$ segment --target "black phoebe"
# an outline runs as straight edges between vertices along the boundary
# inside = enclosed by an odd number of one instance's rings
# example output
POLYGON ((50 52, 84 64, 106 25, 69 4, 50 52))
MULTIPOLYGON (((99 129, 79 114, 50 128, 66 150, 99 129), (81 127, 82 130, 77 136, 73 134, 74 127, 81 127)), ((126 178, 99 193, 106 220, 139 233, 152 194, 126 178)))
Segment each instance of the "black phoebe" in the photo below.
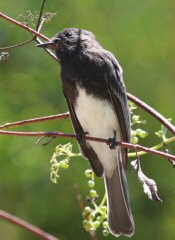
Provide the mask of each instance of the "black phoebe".
POLYGON ((78 137, 78 141, 85 158, 89 159, 92 167, 97 176, 104 176, 107 195, 108 216, 109 228, 112 234, 116 236, 124 235, 128 236, 132 236, 134 232, 134 223, 131 211, 127 181, 125 173, 128 159, 127 154, 127 150, 119 146, 115 147, 114 140, 121 141, 130 142, 131 135, 130 120, 126 91, 122 75, 122 69, 113 54, 102 47, 97 41, 91 32, 74 28, 69 28, 62 31, 52 38, 50 42, 39 44, 38 47, 48 48, 54 50, 61 66, 61 75, 63 90, 69 109, 74 129, 78 137), (96 137, 109 139, 109 147, 107 144, 85 140, 85 134, 96 137))

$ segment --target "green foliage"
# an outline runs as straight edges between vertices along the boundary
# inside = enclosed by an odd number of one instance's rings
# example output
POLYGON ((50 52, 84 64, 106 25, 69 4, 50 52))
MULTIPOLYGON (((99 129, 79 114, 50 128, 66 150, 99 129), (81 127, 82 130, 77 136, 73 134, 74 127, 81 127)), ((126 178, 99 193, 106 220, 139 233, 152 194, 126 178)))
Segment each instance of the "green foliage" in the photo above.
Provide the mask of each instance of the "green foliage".
POLYGON ((131 116, 131 126, 132 128, 131 133, 132 137, 131 141, 133 144, 137 144, 139 142, 139 138, 145 139, 148 135, 148 133, 144 130, 140 128, 136 128, 135 125, 137 126, 141 124, 142 126, 142 124, 146 124, 146 121, 145 120, 141 120, 141 119, 140 115, 138 115, 134 114, 134 111, 137 110, 137 106, 133 103, 130 101, 129 100, 129 104, 131 116))
POLYGON ((81 156, 81 153, 77 153, 77 154, 72 152, 72 144, 70 143, 68 143, 64 145, 58 145, 55 149, 55 151, 50 161, 51 165, 51 171, 50 176, 51 180, 53 183, 57 183, 57 179, 59 178, 59 174, 58 173, 60 169, 61 168, 65 169, 69 168, 69 166, 71 158, 79 156, 81 156))

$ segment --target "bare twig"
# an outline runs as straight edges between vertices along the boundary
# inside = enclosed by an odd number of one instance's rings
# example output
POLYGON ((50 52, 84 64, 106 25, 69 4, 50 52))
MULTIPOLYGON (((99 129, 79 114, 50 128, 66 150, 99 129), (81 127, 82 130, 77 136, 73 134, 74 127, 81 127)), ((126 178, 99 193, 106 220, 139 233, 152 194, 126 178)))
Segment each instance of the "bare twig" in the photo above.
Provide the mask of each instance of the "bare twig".
MULTIPOLYGON (((20 43, 6 47, 0 48, 1 52, 2 50, 4 51, 8 51, 14 48, 17 48, 25 45, 35 40, 36 40, 37 36, 35 33, 34 37, 33 37, 30 39, 20 43)), ((40 12, 37 24, 36 31, 39 33, 43 24, 45 21, 45 19, 43 19, 42 23, 40 26, 41 19, 45 4, 46 0, 43 0, 42 6, 40 12)), ((3 15, 2 13, 0 13, 0 18, 1 17, 3 17, 3 16, 1 16, 2 15, 3 15)), ((5 20, 6 18, 8 21, 7 16, 5 17, 5 15, 4 15, 5 20)), ((16 22, 15 20, 15 24, 19 26, 17 23, 17 20, 16 22)), ((20 25, 21 23, 18 22, 20 25)), ((10 22, 10 17, 9 19, 10 22)))
POLYGON ((6 15, 1 12, 0 13, 0 18, 3 18, 8 21, 18 26, 31 33, 38 36, 39 37, 46 41, 49 41, 49 38, 48 38, 44 35, 31 28, 27 26, 22 23, 15 20, 6 15))
POLYGON ((35 39, 32 38, 30 39, 25 41, 17 44, 6 47, 0 48, 0 51, 7 51, 11 49, 21 47, 33 41, 35 39))
POLYGON ((45 121, 53 120, 62 119, 66 119, 70 118, 70 116, 69 112, 61 114, 60 114, 48 116, 43 117, 35 118, 24 120, 14 122, 10 123, 7 123, 0 126, 0 129, 4 129, 20 126, 29 124, 38 123, 45 121))
POLYGON ((42 17, 43 11, 45 6, 46 0, 43 0, 41 8, 39 15, 37 24, 36 31, 40 32, 39 27, 40 29, 40 24, 42 17))
MULTIPOLYGON (((43 11, 45 6, 46 0, 43 0, 42 6, 40 12, 37 25, 36 30, 38 32, 40 32, 44 24, 47 20, 47 17, 44 17, 42 18, 43 11)), ((58 59, 54 53, 50 50, 46 48, 44 49, 54 60, 58 61, 58 59)), ((34 38, 37 43, 41 44, 42 42, 36 34, 34 37, 34 38)))
POLYGON ((142 101, 138 98, 129 93, 127 93, 128 99, 129 99, 137 105, 147 112, 155 118, 160 122, 171 132, 175 135, 175 126, 163 116, 158 112, 154 109, 144 102, 142 101))
POLYGON ((37 236, 43 239, 48 240, 59 240, 59 239, 53 236, 37 227, 23 220, 22 219, 8 213, 2 210, 0 210, 0 217, 6 220, 7 220, 12 223, 22 227, 31 232, 37 236))

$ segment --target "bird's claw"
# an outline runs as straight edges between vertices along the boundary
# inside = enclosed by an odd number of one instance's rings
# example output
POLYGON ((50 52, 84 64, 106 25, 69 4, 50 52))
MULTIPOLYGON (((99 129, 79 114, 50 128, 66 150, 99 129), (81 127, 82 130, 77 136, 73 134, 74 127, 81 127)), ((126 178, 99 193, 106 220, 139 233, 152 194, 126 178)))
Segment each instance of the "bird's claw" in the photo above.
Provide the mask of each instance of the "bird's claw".
POLYGON ((108 144, 110 149, 115 149, 117 145, 116 136, 116 131, 114 131, 114 137, 112 138, 108 138, 107 142, 107 146, 108 144))
POLYGON ((87 132, 82 132, 84 131, 80 132, 76 135, 76 138, 79 144, 82 145, 85 143, 85 136, 89 133, 87 132))

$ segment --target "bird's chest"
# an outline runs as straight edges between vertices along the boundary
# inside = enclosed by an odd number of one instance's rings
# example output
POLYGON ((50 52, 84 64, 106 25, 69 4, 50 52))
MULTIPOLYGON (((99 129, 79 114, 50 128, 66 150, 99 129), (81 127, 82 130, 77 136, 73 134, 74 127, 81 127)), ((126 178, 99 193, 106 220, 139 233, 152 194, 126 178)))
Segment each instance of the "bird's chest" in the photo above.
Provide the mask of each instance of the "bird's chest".
MULTIPOLYGON (((116 114, 112 105, 110 101, 103 99, 105 100, 103 100, 97 96, 92 94, 87 94, 86 90, 80 86, 76 85, 78 95, 76 99, 75 106, 75 111, 78 119, 84 131, 89 133, 89 135, 96 137, 101 137, 106 138, 113 137, 114 135, 114 131, 118 132, 119 128, 118 124, 118 120, 116 116, 116 114)), ((102 88, 101 91, 103 91, 102 88)))

